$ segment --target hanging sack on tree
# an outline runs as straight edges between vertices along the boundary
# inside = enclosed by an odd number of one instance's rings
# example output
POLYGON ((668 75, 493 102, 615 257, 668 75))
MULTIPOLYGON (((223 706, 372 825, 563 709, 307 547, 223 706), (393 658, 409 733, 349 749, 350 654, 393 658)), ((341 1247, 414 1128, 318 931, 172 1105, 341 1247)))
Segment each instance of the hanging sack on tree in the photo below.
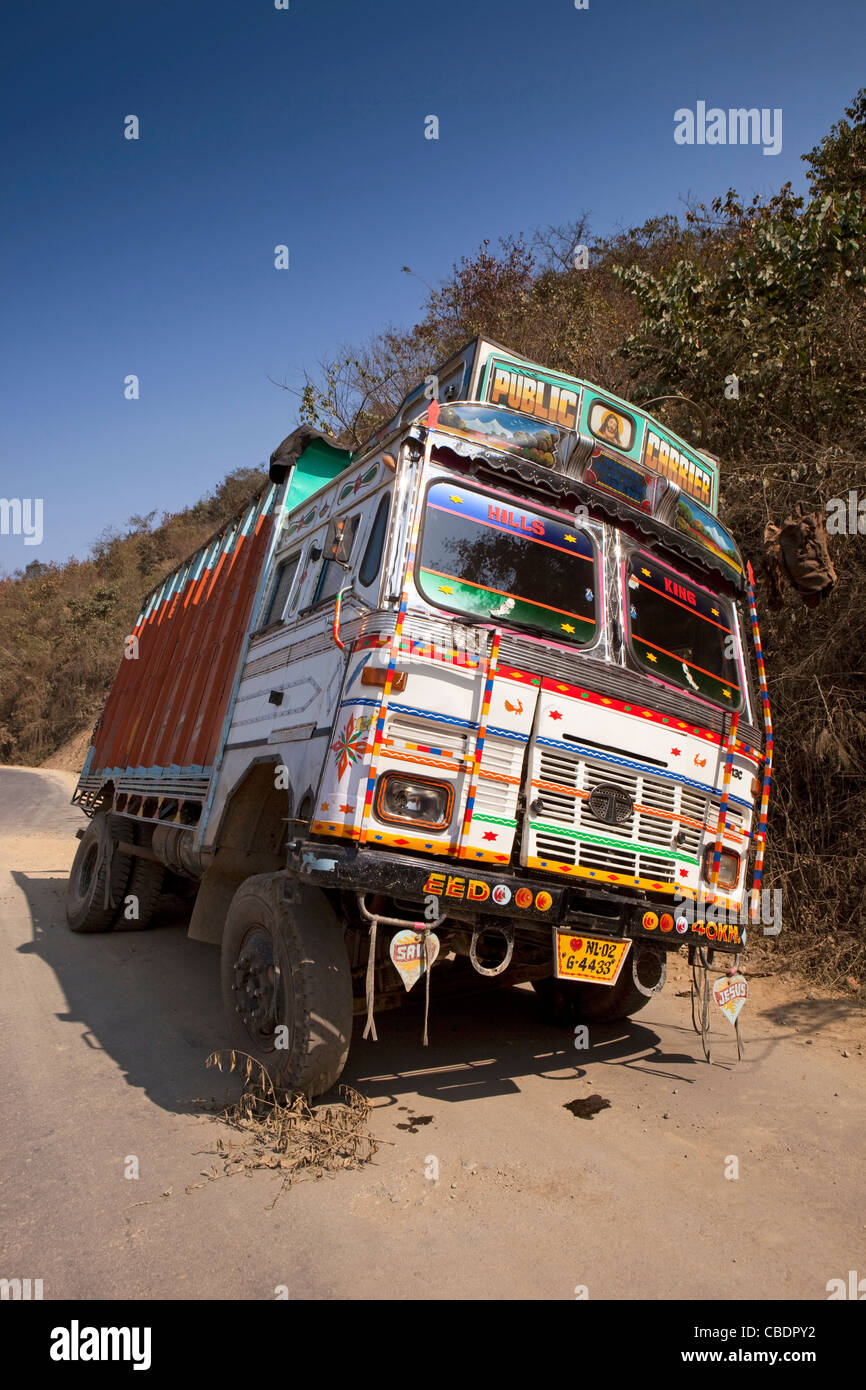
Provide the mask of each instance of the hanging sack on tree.
POLYGON ((767 587, 769 607, 777 611, 784 606, 785 587, 788 582, 788 577, 783 560, 780 539, 781 529, 775 522, 767 521, 764 532, 763 571, 767 587))
POLYGON ((802 503, 798 503, 793 513, 786 518, 781 527, 772 522, 766 524, 764 536, 764 569, 770 593, 770 605, 777 608, 782 606, 784 582, 789 582, 802 597, 807 607, 813 608, 832 591, 838 577, 830 557, 824 515, 821 511, 805 512, 802 503))

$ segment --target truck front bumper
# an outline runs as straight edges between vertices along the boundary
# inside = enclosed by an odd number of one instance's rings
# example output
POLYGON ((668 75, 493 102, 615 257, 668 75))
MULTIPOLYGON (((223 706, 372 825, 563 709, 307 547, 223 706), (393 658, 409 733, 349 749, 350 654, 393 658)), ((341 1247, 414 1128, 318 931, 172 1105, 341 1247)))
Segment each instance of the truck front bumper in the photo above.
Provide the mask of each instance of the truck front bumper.
POLYGON ((422 903, 429 895, 438 899, 438 914, 470 922, 482 916, 499 916, 540 931, 561 924, 612 939, 627 937, 644 940, 660 949, 672 950, 687 942, 734 953, 744 948, 745 925, 706 921, 689 912, 676 914, 670 902, 633 899, 609 890, 507 874, 478 871, 467 865, 362 847, 309 841, 297 843, 286 866, 302 881, 327 889, 376 894, 422 903))

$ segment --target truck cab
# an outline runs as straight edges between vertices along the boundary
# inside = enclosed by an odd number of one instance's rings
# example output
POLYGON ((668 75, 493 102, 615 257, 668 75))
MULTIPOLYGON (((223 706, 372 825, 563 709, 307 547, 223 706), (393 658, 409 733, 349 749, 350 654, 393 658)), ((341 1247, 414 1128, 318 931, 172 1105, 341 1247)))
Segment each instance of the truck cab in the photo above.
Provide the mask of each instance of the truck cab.
POLYGON ((289 437, 271 459, 272 522, 217 740, 194 807, 170 796, 152 817, 133 816, 120 842, 132 864, 139 848, 199 884, 190 933, 222 944, 224 995, 234 1043, 260 1057, 288 1085, 314 1092, 333 1084, 345 1063, 353 1013, 366 1014, 365 1034, 376 1036, 376 1014, 396 1005, 420 978, 433 994, 470 973, 502 983, 530 982, 559 1018, 601 1021, 634 1014, 664 985, 666 953, 679 947, 738 956, 745 945, 765 751, 752 634, 752 595, 737 545, 718 518, 718 463, 641 410, 589 383, 551 371, 477 338, 406 397, 394 419, 355 455, 304 429, 289 437))

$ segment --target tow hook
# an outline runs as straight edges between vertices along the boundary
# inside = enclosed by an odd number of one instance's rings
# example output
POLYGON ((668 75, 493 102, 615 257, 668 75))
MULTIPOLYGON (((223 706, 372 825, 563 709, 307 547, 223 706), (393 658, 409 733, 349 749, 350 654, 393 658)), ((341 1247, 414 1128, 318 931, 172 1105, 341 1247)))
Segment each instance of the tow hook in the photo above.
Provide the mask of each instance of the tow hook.
POLYGON ((647 997, 651 997, 663 990, 666 980, 666 954, 647 947, 636 940, 633 945, 631 964, 633 983, 640 993, 647 997))
POLYGON ((499 975, 506 970, 512 959, 514 944, 514 929, 513 924, 509 923, 490 922, 489 924, 474 927, 470 948, 470 959, 474 968, 479 974, 490 977, 499 975), (478 945, 480 938, 493 933, 500 935, 504 939, 505 949, 503 958, 496 966, 488 967, 481 964, 478 958, 478 945))

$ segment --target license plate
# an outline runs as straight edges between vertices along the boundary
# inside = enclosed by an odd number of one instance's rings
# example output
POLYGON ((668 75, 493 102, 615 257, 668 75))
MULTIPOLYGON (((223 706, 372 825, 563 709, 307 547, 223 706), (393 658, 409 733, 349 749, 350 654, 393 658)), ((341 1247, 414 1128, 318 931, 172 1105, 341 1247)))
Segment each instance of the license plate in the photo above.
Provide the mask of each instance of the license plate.
POLYGON ((578 979, 611 986, 616 982, 629 951, 631 940, 613 941, 596 938, 579 933, 556 930, 555 935, 555 977, 561 979, 578 979))

